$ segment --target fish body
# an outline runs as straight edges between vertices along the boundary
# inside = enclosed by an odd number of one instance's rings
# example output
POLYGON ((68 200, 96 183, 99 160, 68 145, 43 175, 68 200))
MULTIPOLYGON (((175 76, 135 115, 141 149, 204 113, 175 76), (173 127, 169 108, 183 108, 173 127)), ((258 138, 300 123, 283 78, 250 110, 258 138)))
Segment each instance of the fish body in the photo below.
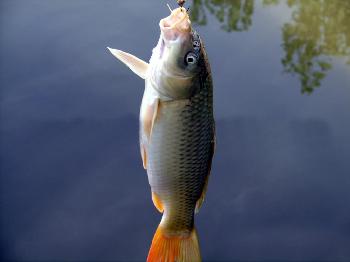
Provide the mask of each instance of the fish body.
POLYGON ((140 149, 144 167, 147 171, 149 183, 151 187, 153 201, 157 209, 164 214, 152 242, 147 261, 160 261, 164 262, 185 261, 201 261, 197 236, 194 226, 194 212, 198 211, 203 201, 208 181, 215 144, 215 126, 213 112, 213 87, 209 63, 203 44, 198 34, 192 29, 187 12, 182 7, 172 11, 170 16, 160 21, 161 35, 157 45, 154 49, 149 65, 120 51, 112 50, 111 52, 130 67, 133 71, 145 79, 145 89, 140 111, 140 149))

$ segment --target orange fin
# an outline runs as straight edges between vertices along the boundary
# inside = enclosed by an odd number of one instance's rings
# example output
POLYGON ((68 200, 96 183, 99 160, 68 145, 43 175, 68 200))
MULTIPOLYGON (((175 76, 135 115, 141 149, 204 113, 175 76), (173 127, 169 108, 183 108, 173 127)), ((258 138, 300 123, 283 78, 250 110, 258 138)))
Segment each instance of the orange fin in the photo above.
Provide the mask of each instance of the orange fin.
POLYGON ((151 247, 147 258, 147 262, 200 262, 201 260, 197 234, 195 228, 188 236, 176 235, 165 235, 163 229, 160 227, 158 227, 153 239, 151 247))
POLYGON ((202 193, 199 199, 197 200, 195 208, 195 213, 198 213, 204 201, 207 190, 209 177, 209 174, 208 174, 205 181, 202 193))
POLYGON ((215 134, 212 141, 211 149, 211 153, 208 170, 208 174, 204 183, 204 184, 201 196, 199 198, 196 203, 195 209, 195 213, 198 213, 204 201, 207 190, 208 184, 209 179, 210 175, 212 160, 213 155, 216 148, 216 139, 215 134))
POLYGON ((155 206, 160 213, 163 213, 164 209, 163 205, 159 197, 156 193, 152 192, 152 200, 155 206))

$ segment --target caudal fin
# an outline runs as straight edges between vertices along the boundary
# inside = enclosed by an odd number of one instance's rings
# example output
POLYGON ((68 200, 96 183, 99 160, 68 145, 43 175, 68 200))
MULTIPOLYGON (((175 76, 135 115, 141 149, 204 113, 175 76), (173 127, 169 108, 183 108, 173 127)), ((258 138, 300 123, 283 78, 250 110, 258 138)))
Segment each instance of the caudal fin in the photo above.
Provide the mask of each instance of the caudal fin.
POLYGON ((199 247, 197 234, 195 228, 188 236, 177 236, 173 235, 169 236, 164 234, 164 230, 160 227, 158 227, 153 239, 151 247, 148 255, 147 262, 200 262, 201 260, 199 247))

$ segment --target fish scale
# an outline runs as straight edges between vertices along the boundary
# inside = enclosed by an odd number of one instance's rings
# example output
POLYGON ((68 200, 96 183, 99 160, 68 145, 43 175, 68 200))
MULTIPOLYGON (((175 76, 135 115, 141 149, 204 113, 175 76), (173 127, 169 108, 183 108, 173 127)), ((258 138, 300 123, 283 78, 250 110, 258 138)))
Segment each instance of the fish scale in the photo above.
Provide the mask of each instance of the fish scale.
POLYGON ((147 169, 150 184, 153 192, 157 193, 165 208, 162 223, 163 227, 171 232, 186 231, 190 232, 193 227, 193 216, 196 203, 202 193, 205 182, 209 173, 209 166, 208 164, 211 160, 212 154, 211 150, 214 136, 214 125, 212 107, 212 93, 211 80, 206 67, 202 75, 195 84, 200 85, 199 92, 189 99, 160 102, 158 114, 152 133, 148 150, 148 165, 147 169))
POLYGON ((194 227, 194 213, 198 211, 203 201, 208 181, 215 144, 215 132, 213 112, 212 82, 210 68, 203 44, 199 36, 193 29, 186 9, 181 7, 171 11, 170 15, 159 22, 161 33, 157 46, 153 49, 151 58, 149 63, 120 50, 108 48, 114 56, 127 65, 132 71, 145 80, 145 89, 140 111, 140 147, 143 167, 147 170, 148 178, 152 191, 152 199, 155 206, 163 214, 161 222, 154 235, 146 262, 199 262, 201 259, 197 233, 194 227))

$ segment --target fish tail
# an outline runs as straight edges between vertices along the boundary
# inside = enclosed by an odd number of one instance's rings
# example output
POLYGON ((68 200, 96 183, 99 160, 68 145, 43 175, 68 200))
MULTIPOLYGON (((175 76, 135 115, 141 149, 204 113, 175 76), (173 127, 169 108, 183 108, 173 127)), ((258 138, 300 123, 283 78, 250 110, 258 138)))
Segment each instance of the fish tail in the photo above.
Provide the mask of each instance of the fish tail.
POLYGON ((184 234, 176 235, 178 234, 173 235, 165 234, 164 229, 159 226, 157 229, 152 242, 147 259, 147 262, 200 262, 201 260, 197 233, 194 227, 189 234, 183 235, 184 234))

